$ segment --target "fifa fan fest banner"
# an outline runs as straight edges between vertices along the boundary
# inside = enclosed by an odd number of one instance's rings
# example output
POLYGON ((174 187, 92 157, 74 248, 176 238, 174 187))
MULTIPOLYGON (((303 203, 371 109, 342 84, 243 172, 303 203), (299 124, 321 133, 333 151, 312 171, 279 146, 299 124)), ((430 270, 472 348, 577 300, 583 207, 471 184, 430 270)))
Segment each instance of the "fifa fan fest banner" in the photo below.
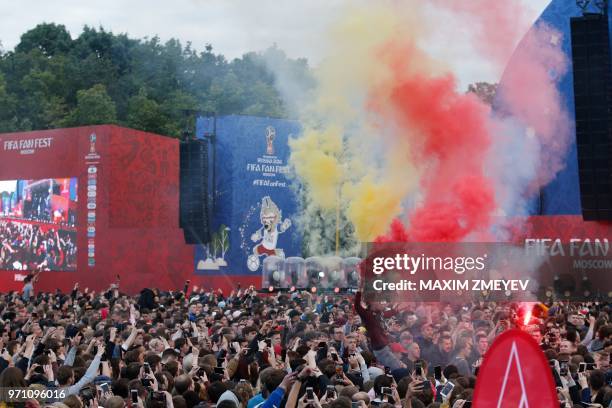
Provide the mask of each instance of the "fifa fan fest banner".
POLYGON ((70 289, 75 282, 94 290, 106 288, 120 276, 122 290, 135 293, 142 288, 143 282, 156 282, 159 287, 180 287, 192 272, 193 249, 184 243, 182 232, 178 227, 178 140, 115 126, 94 126, 77 128, 6 134, 0 134, 0 290, 20 289, 27 274, 34 270, 43 270, 36 288, 41 290, 70 289))
POLYGON ((261 276, 263 260, 268 256, 288 257, 301 255, 301 237, 296 228, 295 219, 297 208, 296 197, 289 174, 289 138, 297 136, 300 131, 299 122, 258 117, 231 115, 215 118, 198 118, 196 136, 200 138, 207 134, 216 134, 209 156, 214 164, 215 186, 213 194, 212 240, 210 244, 197 246, 195 252, 195 275, 232 275, 261 276))

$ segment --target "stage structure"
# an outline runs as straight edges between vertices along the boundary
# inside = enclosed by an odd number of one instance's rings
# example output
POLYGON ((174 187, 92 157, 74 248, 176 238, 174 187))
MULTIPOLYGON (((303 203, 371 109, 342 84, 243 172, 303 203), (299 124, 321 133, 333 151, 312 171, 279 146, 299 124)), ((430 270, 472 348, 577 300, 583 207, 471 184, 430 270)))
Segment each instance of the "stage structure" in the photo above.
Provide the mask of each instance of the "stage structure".
POLYGON ((121 289, 134 293, 148 283, 162 288, 178 288, 191 274, 193 247, 185 244, 182 230, 178 227, 179 147, 177 140, 149 133, 113 126, 93 126, 76 128, 6 134, 0 134, 0 194, 2 198, 0 209, 0 290, 21 289, 23 279, 31 270, 41 267, 44 271, 36 288, 53 291, 57 288, 68 291, 77 280, 83 287, 99 290, 109 286, 119 274, 121 289))
POLYGON ((264 260, 274 257, 282 259, 301 255, 301 236, 297 223, 298 202, 290 173, 288 143, 290 138, 299 136, 301 128, 297 121, 247 116, 231 115, 222 117, 204 116, 197 119, 196 138, 208 141, 211 179, 211 232, 209 241, 195 247, 194 271, 197 276, 249 276, 258 280, 256 286, 260 287, 264 260))
MULTIPOLYGON (((610 221, 610 204, 612 200, 612 176, 609 171, 612 158, 612 138, 609 118, 612 111, 610 96, 609 34, 601 33, 602 28, 609 32, 610 6, 609 1, 594 1, 552 0, 539 18, 535 21, 534 26, 544 23, 561 33, 560 38, 551 38, 551 41, 560 41, 561 48, 571 63, 570 68, 560 80, 558 86, 565 106, 577 128, 572 130, 572 139, 564 167, 553 181, 541 189, 539 196, 532 201, 529 209, 530 215, 563 216, 572 224, 579 225, 582 219, 591 220, 610 221), (574 28, 574 52, 572 52, 572 25, 574 28), (589 129, 595 129, 595 134, 589 136, 589 129), (609 71, 601 75, 597 74, 603 69, 609 71), (602 47, 608 46, 608 52, 603 52, 602 47), (591 152, 594 145, 598 152, 591 152), (579 89, 575 97, 576 85, 579 89)), ((519 61, 511 58, 501 79, 499 88, 503 88, 505 77, 521 69, 519 61)), ((520 42, 518 48, 525 46, 520 42)), ((584 227, 590 229, 588 222, 584 227)))

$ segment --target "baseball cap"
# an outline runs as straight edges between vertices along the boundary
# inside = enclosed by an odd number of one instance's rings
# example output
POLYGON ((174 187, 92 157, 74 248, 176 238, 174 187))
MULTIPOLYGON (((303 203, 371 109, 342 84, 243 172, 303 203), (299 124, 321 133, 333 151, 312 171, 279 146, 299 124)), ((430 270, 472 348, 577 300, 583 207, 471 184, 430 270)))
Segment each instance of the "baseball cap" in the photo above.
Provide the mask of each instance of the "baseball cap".
POLYGON ((389 346, 392 352, 397 353, 407 353, 407 350, 399 343, 390 343, 389 346))

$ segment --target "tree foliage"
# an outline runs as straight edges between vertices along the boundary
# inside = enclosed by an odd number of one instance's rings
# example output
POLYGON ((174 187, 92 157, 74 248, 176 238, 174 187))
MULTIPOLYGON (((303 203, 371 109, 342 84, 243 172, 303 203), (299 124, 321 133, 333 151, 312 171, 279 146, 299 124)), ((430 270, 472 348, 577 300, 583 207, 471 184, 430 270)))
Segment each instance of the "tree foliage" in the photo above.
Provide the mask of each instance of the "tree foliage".
POLYGON ((116 122, 116 105, 108 94, 105 86, 101 84, 97 84, 89 89, 77 91, 77 103, 75 108, 66 118, 65 124, 69 126, 73 126, 96 125, 116 122))
POLYGON ((477 82, 473 84, 469 84, 467 92, 475 94, 481 101, 492 107, 497 93, 498 84, 493 84, 485 82, 477 82))
POLYGON ((134 39, 128 36, 86 26, 78 37, 73 39, 63 25, 45 23, 39 25, 23 34, 19 44, 11 51, 0 51, 0 132, 55 128, 65 126, 111 123, 177 137, 185 130, 193 127, 193 111, 214 112, 218 114, 248 114, 275 117, 287 117, 289 110, 276 88, 277 72, 310 86, 314 84, 307 62, 303 59, 291 60, 275 46, 261 53, 248 53, 240 58, 228 62, 223 55, 214 53, 211 45, 207 44, 203 51, 196 51, 189 42, 184 45, 174 38, 162 44, 158 37, 134 39))

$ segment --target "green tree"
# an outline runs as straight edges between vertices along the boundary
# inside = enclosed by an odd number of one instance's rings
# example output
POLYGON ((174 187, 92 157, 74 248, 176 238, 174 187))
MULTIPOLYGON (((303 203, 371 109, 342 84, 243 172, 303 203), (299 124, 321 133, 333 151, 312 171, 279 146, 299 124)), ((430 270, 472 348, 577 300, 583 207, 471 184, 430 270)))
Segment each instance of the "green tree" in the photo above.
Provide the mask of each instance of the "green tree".
POLYGON ((51 23, 43 23, 28 31, 21 36, 20 42, 16 48, 16 52, 27 53, 35 49, 39 50, 47 57, 53 56, 57 54, 65 53, 71 48, 72 40, 70 35, 64 25, 58 25, 51 23))
POLYGON ((17 100, 13 95, 9 94, 6 88, 6 83, 1 72, 0 73, 0 132, 7 132, 16 131, 18 127, 16 112, 17 100))
POLYGON ((131 127, 141 130, 157 133, 164 133, 165 127, 168 121, 161 108, 157 102, 147 96, 147 92, 143 89, 136 95, 131 97, 128 102, 127 115, 127 121, 131 127))
POLYGON ((176 137, 180 137, 185 129, 194 130, 194 112, 207 111, 222 114, 246 114, 277 117, 285 117, 303 102, 304 89, 312 88, 314 84, 306 59, 288 59, 286 54, 275 46, 261 53, 248 53, 231 61, 213 51, 212 45, 207 44, 203 51, 198 51, 188 42, 184 45, 174 38, 163 44, 157 36, 135 39, 123 34, 116 35, 102 27, 97 28, 86 26, 78 37, 73 40, 64 26, 50 23, 38 25, 22 35, 20 43, 12 50, 0 50, 0 73, 3 79, 0 91, 0 130, 26 130, 101 123, 114 123, 176 137), (299 83, 299 92, 285 87, 286 83, 299 83))
POLYGON ((68 116, 66 125, 75 126, 106 124, 116 123, 116 108, 114 103, 108 94, 104 85, 98 84, 86 90, 79 90, 77 93, 77 103, 76 107, 68 116))
POLYGON ((477 82, 473 84, 469 84, 467 93, 472 93, 476 95, 481 101, 490 106, 492 106, 494 102, 495 98, 497 92, 498 84, 493 84, 485 82, 477 82))

